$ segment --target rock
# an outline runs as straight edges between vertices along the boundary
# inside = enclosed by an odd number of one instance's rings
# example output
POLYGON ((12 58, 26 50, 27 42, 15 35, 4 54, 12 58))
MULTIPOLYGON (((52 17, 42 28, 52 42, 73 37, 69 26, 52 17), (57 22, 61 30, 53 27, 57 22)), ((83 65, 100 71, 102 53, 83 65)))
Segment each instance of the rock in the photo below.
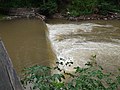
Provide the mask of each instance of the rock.
POLYGON ((47 19, 46 18, 45 16, 41 15, 38 13, 39 9, 37 8, 10 8, 8 14, 10 16, 8 16, 3 19, 9 20, 19 18, 37 18, 43 20, 47 19))
POLYGON ((44 21, 45 19, 46 21, 46 17, 43 15, 38 14, 40 13, 36 13, 35 17, 44 21))
POLYGON ((60 19, 64 18, 63 14, 62 16, 61 13, 57 13, 53 15, 52 18, 60 19))
POLYGON ((11 20, 13 18, 9 16, 2 18, 5 20, 11 20))
POLYGON ((68 21, 69 20, 74 21, 76 19, 73 17, 69 17, 68 21))
POLYGON ((79 16, 78 19, 80 20, 84 20, 86 18, 83 16, 79 16))
POLYGON ((106 18, 104 18, 104 20, 109 20, 106 18))

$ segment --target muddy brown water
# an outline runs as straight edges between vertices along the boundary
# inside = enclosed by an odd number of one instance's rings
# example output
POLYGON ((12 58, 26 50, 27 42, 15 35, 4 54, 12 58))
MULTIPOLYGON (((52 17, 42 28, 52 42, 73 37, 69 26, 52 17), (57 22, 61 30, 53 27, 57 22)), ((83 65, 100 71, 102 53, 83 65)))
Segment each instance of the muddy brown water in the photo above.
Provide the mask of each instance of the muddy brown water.
POLYGON ((0 23, 0 36, 2 39, 4 43, 10 57, 13 63, 14 67, 19 75, 21 76, 22 72, 21 72, 24 68, 25 67, 29 67, 37 64, 38 65, 45 65, 49 66, 52 65, 55 59, 54 53, 53 53, 51 48, 50 43, 47 37, 47 28, 44 22, 40 20, 33 19, 31 20, 26 19, 22 19, 20 20, 2 21, 0 23))
POLYGON ((117 73, 119 72, 115 70, 120 67, 120 21, 118 20, 102 21, 104 20, 94 21, 90 21, 72 22, 64 20, 59 20, 57 19, 53 20, 49 20, 47 21, 47 25, 46 27, 45 23, 39 20, 33 19, 32 20, 26 19, 20 19, 22 20, 1 21, 0 24, 0 36, 2 39, 4 43, 15 68, 19 75, 21 74, 21 70, 25 67, 27 67, 38 64, 42 65, 46 65, 49 66, 54 64, 56 57, 57 57, 58 61, 61 57, 62 58, 66 60, 65 62, 69 61, 69 60, 74 62, 73 66, 72 65, 69 69, 68 67, 64 67, 64 69, 71 72, 74 66, 78 66, 83 67, 86 62, 90 60, 92 54, 93 55, 97 55, 96 59, 98 64, 102 65, 107 71, 112 71, 113 73, 117 73))

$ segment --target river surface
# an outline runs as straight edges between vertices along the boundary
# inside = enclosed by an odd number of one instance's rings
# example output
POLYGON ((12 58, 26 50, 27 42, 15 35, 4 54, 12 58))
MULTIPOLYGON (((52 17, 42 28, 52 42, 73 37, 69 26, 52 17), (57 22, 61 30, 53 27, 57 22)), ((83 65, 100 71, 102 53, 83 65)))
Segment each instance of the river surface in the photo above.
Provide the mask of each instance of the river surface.
POLYGON ((24 67, 29 67, 33 65, 45 65, 50 66, 54 61, 55 60, 54 55, 50 46, 50 43, 47 37, 47 29, 46 25, 42 21, 33 19, 34 20, 22 19, 20 20, 2 21, 0 23, 0 36, 2 39, 4 43, 10 57, 13 63, 14 67, 20 76, 21 76, 22 72, 20 71, 22 71, 24 67))
POLYGON ((118 73, 117 68, 120 68, 120 21, 118 20, 106 21, 99 20, 101 21, 89 21, 73 22, 62 20, 48 20, 46 24, 43 22, 39 20, 33 19, 34 20, 24 19, 20 19, 22 20, 1 21, 0 24, 0 37, 1 37, 3 41, 15 68, 19 75, 21 74, 21 70, 25 67, 27 67, 38 64, 42 65, 46 65, 48 66, 53 65, 55 61, 55 56, 59 62, 61 58, 65 60, 63 62, 73 61, 73 65, 71 67, 61 66, 61 68, 65 69, 65 70, 70 72, 74 71, 73 67, 77 66, 84 67, 84 65, 88 60, 89 62, 92 55, 96 55, 97 57, 96 58, 97 64, 101 65, 106 69, 104 70, 109 71, 114 73, 118 73))
POLYGON ((56 54, 58 61, 61 61, 61 58, 65 60, 62 62, 67 62, 72 61, 73 63, 74 64, 70 67, 62 65, 61 68, 65 69, 66 71, 70 72, 74 71, 73 68, 77 66, 84 67, 86 66, 84 64, 91 60, 90 59, 92 55, 96 55, 96 63, 104 67, 106 71, 111 72, 115 74, 118 73, 118 68, 120 68, 120 22, 119 20, 103 21, 102 20, 98 21, 88 21, 74 22, 70 22, 62 20, 48 20, 47 25, 49 32, 49 37, 52 44, 53 49, 56 54))

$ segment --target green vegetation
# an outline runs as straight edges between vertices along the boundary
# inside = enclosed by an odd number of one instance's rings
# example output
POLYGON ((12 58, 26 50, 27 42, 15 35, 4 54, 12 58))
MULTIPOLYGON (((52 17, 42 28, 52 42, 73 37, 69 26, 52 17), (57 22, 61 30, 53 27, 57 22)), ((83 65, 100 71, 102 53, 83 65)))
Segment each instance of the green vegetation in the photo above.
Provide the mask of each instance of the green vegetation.
POLYGON ((106 15, 107 14, 110 12, 120 12, 120 1, 118 0, 3 0, 1 1, 0 2, 0 8, 11 8, 9 7, 16 8, 23 7, 28 8, 35 7, 40 8, 40 12, 45 15, 49 15, 48 16, 57 12, 64 12, 65 15, 66 12, 70 12, 69 15, 72 16, 76 16, 90 14, 94 14, 94 13, 106 15))
MULTIPOLYGON (((64 65, 64 64, 62 61, 58 62, 56 62, 57 66, 54 68, 52 68, 44 66, 40 66, 38 65, 28 68, 25 69, 25 74, 23 79, 22 82, 24 86, 30 83, 34 84, 33 85, 32 90, 38 89, 41 90, 117 90, 117 89, 120 84, 120 76, 117 76, 113 78, 112 74, 108 73, 105 73, 102 67, 96 64, 95 60, 96 56, 93 56, 92 61, 93 62, 88 62, 88 63, 84 65, 88 66, 85 68, 75 67, 75 72, 73 73, 68 73, 62 69, 59 68, 59 65, 64 65), (51 70, 53 70, 56 69, 62 74, 50 74, 51 70), (68 82, 65 82, 63 81, 67 79, 65 77, 66 75, 70 77, 68 78, 72 80, 68 82)), ((69 62, 65 63, 66 66, 69 66, 74 63, 72 62, 69 62)))
POLYGON ((100 11, 100 13, 104 12, 102 13, 115 12, 119 12, 120 14, 120 1, 118 0, 113 0, 115 1, 111 0, 100 0, 99 3, 98 8, 100 11))
POLYGON ((57 10, 57 5, 56 0, 49 0, 46 2, 44 2, 37 6, 41 7, 40 8, 40 12, 43 12, 41 13, 45 15, 48 16, 55 13, 57 10))
POLYGON ((94 10, 97 6, 98 5, 98 1, 96 0, 73 0, 71 5, 70 5, 68 9, 71 15, 73 16, 77 16, 85 14, 86 16, 86 14, 90 14, 94 12, 94 10))
POLYGON ((50 15, 56 12, 57 8, 57 5, 56 0, 6 0, 4 1, 0 1, 1 3, 0 4, 0 8, 22 8, 20 7, 27 8, 32 8, 32 7, 36 8, 40 8, 40 12, 45 15, 50 15))
POLYGON ((0 21, 3 17, 0 13, 0 21))
POLYGON ((4 19, 2 18, 6 16, 2 14, 0 14, 0 20, 4 19))
MULTIPOLYGON (((120 12, 120 4, 114 4, 116 3, 111 0, 75 0, 73 1, 72 1, 71 5, 69 5, 68 9, 70 13, 71 16, 75 16, 84 15, 97 13, 98 14, 104 14, 105 15, 109 13, 110 12, 120 12)), ((115 1, 118 2, 120 1, 115 1)))

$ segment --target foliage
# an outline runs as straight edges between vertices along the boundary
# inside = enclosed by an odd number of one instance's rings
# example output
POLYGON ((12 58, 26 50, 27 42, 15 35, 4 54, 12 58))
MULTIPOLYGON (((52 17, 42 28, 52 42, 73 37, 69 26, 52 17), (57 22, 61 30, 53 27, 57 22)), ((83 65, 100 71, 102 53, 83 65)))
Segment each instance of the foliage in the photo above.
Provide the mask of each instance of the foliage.
POLYGON ((57 4, 56 0, 9 0, 11 1, 7 1, 1 2, 0 0, 0 7, 5 8, 21 8, 19 7, 28 8, 35 7, 40 8, 41 13, 45 15, 49 15, 48 16, 56 12, 57 8, 57 4))
POLYGON ((84 15, 93 13, 94 12, 94 8, 97 6, 98 0, 73 0, 71 4, 68 8, 71 15, 74 16, 84 15))
POLYGON ((42 13, 43 14, 47 16, 48 16, 55 13, 57 10, 57 2, 56 4, 55 0, 49 0, 46 2, 42 2, 44 3, 39 6, 42 13))
POLYGON ((119 6, 115 4, 113 3, 115 2, 105 1, 104 2, 102 1, 98 3, 100 4, 98 6, 99 10, 99 13, 105 15, 109 13, 110 12, 120 12, 120 6, 119 6))
POLYGON ((25 75, 22 81, 23 85, 28 85, 26 84, 32 83, 33 85, 32 90, 36 89, 36 88, 40 90, 116 90, 120 84, 120 76, 115 77, 115 79, 111 78, 112 74, 108 73, 104 73, 104 71, 102 67, 97 65, 95 61, 96 56, 93 56, 92 59, 92 61, 87 63, 87 67, 85 68, 75 67, 75 73, 67 73, 65 70, 61 69, 60 69, 59 65, 70 65, 74 63, 72 62, 68 62, 64 64, 63 63, 62 61, 58 62, 57 63, 56 61, 57 65, 54 69, 57 69, 60 72, 64 72, 60 74, 50 74, 51 70, 53 70, 53 68, 48 67, 44 66, 38 66, 38 65, 28 68, 25 69, 25 75), (69 76, 71 79, 72 80, 68 82, 64 82, 65 79, 66 81, 65 75, 69 75, 69 76))
POLYGON ((1 20, 7 15, 0 14, 0 20, 1 20))
POLYGON ((28 0, 13 0, 7 1, 8 0, 5 1, 1 3, 0 2, 0 7, 4 7, 7 8, 12 7, 13 8, 26 7, 30 7, 31 6, 30 3, 31 5, 30 0, 26 1, 28 0))
POLYGON ((75 16, 84 15, 97 13, 106 15, 107 14, 110 12, 120 12, 120 4, 117 3, 118 2, 120 3, 119 1, 116 0, 116 2, 114 2, 111 0, 73 0, 70 5, 69 4, 68 11, 69 11, 71 16, 75 16))
POLYGON ((0 8, 17 8, 22 7, 27 8, 36 7, 38 8, 39 6, 41 13, 42 11, 42 14, 46 15, 50 16, 49 15, 53 14, 58 11, 61 12, 67 13, 65 12, 68 11, 69 11, 71 16, 76 16, 83 15, 92 14, 96 12, 97 10, 97 13, 106 15, 108 13, 112 11, 113 12, 120 12, 120 1, 118 0, 113 0, 115 1, 111 0, 1 0, 0 3, 0 8))
POLYGON ((22 81, 22 84, 23 82, 25 86, 26 85, 29 83, 33 83, 33 87, 31 88, 35 89, 39 88, 41 90, 60 90, 61 87, 64 88, 64 83, 61 82, 63 77, 63 79, 65 79, 64 75, 60 74, 56 74, 52 75, 50 73, 51 68, 49 67, 43 66, 39 66, 38 65, 28 68, 25 69, 26 73, 25 71, 25 77, 22 81))

